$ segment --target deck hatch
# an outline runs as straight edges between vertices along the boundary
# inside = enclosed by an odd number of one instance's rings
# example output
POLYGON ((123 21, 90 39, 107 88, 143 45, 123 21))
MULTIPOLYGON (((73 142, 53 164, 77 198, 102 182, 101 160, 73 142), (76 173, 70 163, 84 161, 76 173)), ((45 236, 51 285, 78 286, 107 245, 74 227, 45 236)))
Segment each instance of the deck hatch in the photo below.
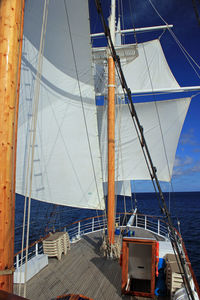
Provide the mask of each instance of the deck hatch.
POLYGON ((122 253, 122 284, 121 288, 123 294, 127 294, 137 296, 149 297, 153 297, 155 288, 156 264, 156 250, 157 244, 156 240, 151 239, 129 238, 123 238, 122 253))

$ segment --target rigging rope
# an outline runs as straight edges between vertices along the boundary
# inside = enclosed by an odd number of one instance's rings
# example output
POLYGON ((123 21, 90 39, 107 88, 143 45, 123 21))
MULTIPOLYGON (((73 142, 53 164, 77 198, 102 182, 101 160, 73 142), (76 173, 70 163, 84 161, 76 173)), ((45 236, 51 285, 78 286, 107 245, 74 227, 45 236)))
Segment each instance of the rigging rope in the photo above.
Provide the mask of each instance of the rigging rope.
MULTIPOLYGON (((134 201, 135 208, 137 208, 137 204, 136 193, 136 189, 134 185, 136 184, 134 183, 136 182, 132 181, 133 183, 133 187, 134 201)), ((131 198, 132 202, 131 200, 132 206, 132 212, 133 210, 133 198, 131 195, 131 198)))
MULTIPOLYGON (((121 5, 122 19, 122 31, 125 27, 124 17, 123 10, 123 1, 122 0, 120 1, 121 5)), ((126 36, 122 35, 121 40, 122 40, 122 44, 125 43, 125 37, 126 36)))
MULTIPOLYGON (((172 30, 172 29, 168 27, 169 28, 167 28, 177 44, 186 58, 189 63, 195 72, 199 79, 200 79, 200 75, 196 70, 189 59, 190 58, 195 65, 200 69, 200 67, 186 50, 176 36, 172 30)), ((149 0, 150 4, 157 14, 166 25, 168 26, 168 24, 165 20, 160 14, 154 5, 151 0, 149 0)), ((164 141, 164 139, 163 134, 162 134, 163 144, 164 142, 165 157, 166 155, 168 169, 169 175, 170 177, 169 165, 167 157, 166 148, 164 141)), ((172 192, 174 192, 174 190, 173 185, 171 179, 169 183, 170 184, 172 192)), ((191 99, 195 97, 200 94, 200 93, 198 93, 190 97, 191 99)), ((170 211, 170 195, 169 193, 169 213, 170 211)), ((159 37, 159 39, 161 38, 163 34, 159 37)), ((160 122, 160 117, 159 119, 159 124, 160 122)), ((146 55, 145 53, 145 57, 146 59, 146 55)), ((151 78, 149 74, 150 80, 151 78)), ((156 108, 157 110, 157 106, 156 104, 156 108)), ((162 133, 162 129, 161 132, 162 133)), ((152 83, 151 84, 152 86, 152 83)), ((155 98, 155 95, 154 96, 155 98)), ((158 116, 159 118, 159 115, 158 116)))
POLYGON ((193 6, 197 20, 200 26, 200 17, 199 12, 197 6, 196 0, 192 0, 193 6))
MULTIPOLYGON (((153 94, 152 94, 153 96, 156 109, 156 111, 158 119, 160 130, 162 141, 164 152, 165 158, 167 163, 168 175, 170 179, 169 184, 171 185, 172 193, 174 190, 173 191, 173 186, 172 184, 170 171, 169 162, 167 154, 167 152, 164 137, 163 131, 162 129, 160 117, 158 109, 157 102, 155 96, 153 85, 153 83, 151 75, 149 66, 145 49, 144 45, 142 44, 143 45, 143 49, 145 57, 146 64, 148 72, 149 80, 150 78, 151 89, 153 94)), ((170 197, 169 195, 169 199, 170 201, 170 197)), ((169 211, 170 213, 170 208, 169 211)))
MULTIPOLYGON (((77 63, 76 62, 76 57, 75 53, 74 46, 71 29, 68 12, 67 7, 66 0, 64 2, 64 4, 66 17, 69 30, 69 34, 71 43, 71 47, 73 56, 74 64, 76 75, 78 86, 80 97, 83 115, 83 119, 84 119, 86 133, 87 137, 90 156, 94 177, 99 204, 101 204, 99 190, 97 182, 97 178, 94 165, 94 158, 93 160, 91 145, 89 137, 89 132, 87 124, 86 115, 82 93, 79 76, 77 63)), ((99 216, 97 210, 98 221, 99 219, 99 225, 100 223, 99 216)))
POLYGON ((97 193, 98 197, 99 203, 101 203, 98 186, 97 181, 96 172, 95 172, 93 156, 92 155, 91 144, 90 142, 88 128, 86 119, 86 115, 84 107, 82 92, 80 84, 79 74, 78 73, 78 69, 76 61, 76 57, 74 47, 72 35, 71 28, 69 20, 69 18, 66 1, 64 1, 65 11, 66 14, 69 31, 69 33, 71 44, 72 52, 73 54, 74 64, 77 80, 80 97, 82 107, 83 115, 85 126, 86 133, 87 137, 89 150, 90 154, 91 162, 94 176, 97 193))
MULTIPOLYGON (((119 170, 120 160, 121 162, 121 166, 122 178, 124 178, 124 172, 122 156, 122 152, 121 137, 121 121, 122 101, 120 97, 119 98, 117 93, 117 99, 121 100, 119 101, 117 106, 118 128, 118 143, 117 147, 118 149, 117 166, 117 181, 118 183, 119 175, 119 170)), ((125 188, 125 183, 126 182, 122 181, 122 188, 124 204, 124 210, 126 216, 126 205, 125 188)), ((117 206, 117 201, 115 201, 115 202, 117 206)), ((117 200, 117 195, 116 198, 117 200)))
POLYGON ((145 49, 144 44, 142 44, 145 58, 146 66, 147 66, 148 74, 150 81, 151 89, 153 94, 154 102, 156 107, 156 111, 158 119, 160 129, 162 140, 164 151, 165 156, 167 164, 169 178, 170 178, 170 174, 169 161, 167 155, 166 147, 163 133, 161 123, 160 116, 158 111, 157 102, 156 102, 154 90, 153 85, 152 79, 149 66, 146 53, 145 49))
MULTIPOLYGON (((30 154, 30 150, 28 156, 27 177, 27 181, 28 179, 29 177, 29 195, 27 194, 28 186, 28 182, 26 183, 26 187, 25 204, 26 204, 28 197, 28 209, 27 224, 26 245, 25 267, 24 280, 25 281, 24 288, 24 297, 26 297, 26 283, 27 273, 28 251, 29 241, 30 219, 31 197, 32 189, 33 169, 34 153, 35 147, 36 131, 37 117, 39 98, 40 86, 41 74, 43 58, 44 46, 44 39, 46 31, 47 20, 48 12, 48 8, 49 0, 45 0, 44 7, 43 15, 42 28, 41 35, 40 46, 38 54, 38 67, 36 77, 35 87, 34 100, 34 111, 32 121, 31 130, 30 141, 31 155, 30 154), (30 178, 29 175, 29 167, 31 163, 30 176, 30 178)), ((26 214, 26 206, 24 209, 25 214, 26 214)), ((23 233, 24 235, 24 230, 25 226, 23 226, 23 233)), ((26 218, 24 214, 24 222, 26 218)), ((24 241, 21 242, 24 243, 24 241)))
POLYGON ((162 192, 160 184, 157 177, 156 170, 151 157, 149 151, 143 132, 143 129, 138 118, 132 99, 131 90, 129 89, 122 70, 119 56, 116 53, 116 51, 112 42, 110 31, 106 23, 102 10, 100 0, 95 0, 98 13, 100 14, 104 30, 105 35, 108 41, 108 44, 110 48, 110 52, 114 60, 124 92, 127 93, 128 98, 129 102, 130 112, 132 116, 133 121, 135 125, 138 136, 141 146, 142 150, 145 155, 145 160, 147 163, 147 167, 149 170, 153 185, 158 188, 159 195, 163 205, 163 212, 166 217, 168 221, 171 240, 172 245, 176 251, 178 255, 184 275, 182 277, 187 291, 190 295, 193 300, 195 300, 190 283, 188 275, 186 269, 186 262, 185 257, 183 253, 180 248, 181 241, 177 235, 173 226, 171 218, 165 202, 164 196, 162 192))
POLYGON ((132 23, 134 31, 134 37, 136 45, 136 47, 138 43, 137 38, 135 26, 134 19, 132 11, 131 3, 133 3, 129 0, 129 6, 131 15, 132 23))
MULTIPOLYGON (((170 33, 174 39, 181 50, 183 54, 194 71, 200 80, 200 75, 195 68, 192 63, 193 62, 200 71, 200 67, 198 63, 197 65, 197 63, 187 51, 178 39, 174 33, 171 28, 167 27, 169 28, 167 28, 170 33)), ((149 0, 150 3, 152 7, 160 18, 165 24, 166 25, 168 26, 169 25, 165 20, 160 14, 154 5, 151 0, 149 0)))
MULTIPOLYGON (((13 143, 11 144, 15 145, 14 148, 15 151, 12 152, 12 157, 13 167, 11 171, 12 172, 11 191, 12 196, 14 199, 14 204, 16 199, 15 190, 16 170, 13 168, 16 168, 16 140, 18 121, 18 117, 19 101, 20 80, 21 72, 21 65, 20 67, 22 53, 23 33, 24 17, 24 13, 25 1, 21 0, 21 6, 22 10, 21 12, 19 25, 21 23, 19 36, 20 40, 20 45, 17 56, 18 56, 17 67, 17 72, 16 74, 17 78, 17 82, 16 95, 15 95, 18 108, 18 109, 15 109, 14 123, 14 127, 15 133, 13 136, 13 143)), ((13 240, 14 242, 15 232, 15 217, 13 217, 11 221, 11 231, 14 227, 14 233, 12 230, 12 234, 14 234, 13 240)), ((13 213, 15 214, 15 204, 13 208, 12 206, 13 213)), ((20 284, 21 282, 21 271, 20 273, 20 284)), ((13 252, 14 250, 14 244, 13 246, 13 252)), ((19 287, 18 290, 19 292, 19 287)))
MULTIPOLYGON (((23 255, 24 251, 25 233, 25 227, 27 226, 26 222, 27 208, 28 188, 28 180, 30 168, 30 164, 31 148, 31 136, 30 134, 28 143, 29 147, 28 146, 27 164, 28 164, 26 169, 25 184, 25 188, 24 209, 23 218, 23 222, 22 229, 23 227, 22 233, 21 250, 21 259, 22 257, 20 264, 20 282, 18 288, 18 295, 21 295, 21 277, 22 273, 23 255)), ((25 42, 24 40, 24 44, 25 46, 25 42)), ((33 106, 32 109, 33 111, 33 106)))

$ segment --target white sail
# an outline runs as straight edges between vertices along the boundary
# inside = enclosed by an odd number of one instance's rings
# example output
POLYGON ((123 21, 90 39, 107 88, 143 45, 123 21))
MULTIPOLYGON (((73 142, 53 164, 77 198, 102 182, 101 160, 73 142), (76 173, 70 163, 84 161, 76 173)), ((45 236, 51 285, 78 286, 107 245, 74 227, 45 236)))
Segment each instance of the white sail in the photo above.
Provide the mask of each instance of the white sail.
MULTIPOLYGON (((132 193, 131 192, 131 185, 130 181, 116 181, 115 184, 115 195, 118 195, 127 196, 131 197, 132 193)), ((106 196, 108 193, 108 186, 107 182, 105 182, 103 183, 104 195, 106 196)))
MULTIPOLYGON (((172 173, 176 150, 180 133, 190 102, 190 98, 184 98, 175 100, 154 102, 140 103, 135 104, 136 110, 141 123, 144 129, 144 133, 146 140, 154 165, 157 169, 158 179, 162 181, 170 181, 172 173)), ((141 149, 133 122, 127 105, 117 105, 116 110, 116 167, 118 164, 118 169, 116 172, 116 180, 129 180, 133 179, 138 180, 149 180, 150 176, 141 149)), ((100 139, 101 150, 103 162, 103 171, 104 181, 107 181, 107 145, 106 141, 107 133, 107 124, 106 119, 107 111, 107 107, 98 107, 100 139)))
MULTIPOLYGON (((159 40, 148 41, 148 42, 130 45, 122 45, 116 48, 117 55, 119 55, 121 62, 122 69, 128 85, 132 92, 140 92, 148 90, 153 92, 156 89, 180 89, 180 87, 172 73, 169 67, 164 54, 159 40)), ((95 65, 94 71, 95 75, 95 85, 96 93, 100 93, 104 95, 108 92, 103 84, 105 84, 107 79, 106 70, 106 64, 107 66, 106 57, 106 48, 93 48, 93 58, 95 65)), ((118 80, 118 93, 122 93, 122 89, 118 80)), ((116 75, 116 79, 118 78, 116 75)))
POLYGON ((170 69, 166 60, 159 40, 154 40, 144 43, 138 44, 138 56, 132 61, 127 63, 126 61, 122 62, 122 66, 127 83, 132 92, 138 90, 142 92, 144 90, 148 90, 153 91, 154 89, 169 88, 180 88, 170 69))
MULTIPOLYGON (((104 209, 102 176, 97 125, 95 98, 91 66, 91 50, 89 32, 89 25, 88 4, 86 0, 71 0, 69 1, 50 1, 49 7, 41 83, 40 90, 36 134, 35 152, 33 164, 33 179, 31 197, 43 201, 70 206, 97 209, 104 209)), ((25 17, 24 44, 22 60, 21 89, 18 134, 16 192, 22 194, 26 194, 27 166, 28 151, 34 147, 30 143, 31 120, 33 116, 32 107, 35 76, 37 69, 37 64, 42 18, 41 0, 27 1, 25 17)))

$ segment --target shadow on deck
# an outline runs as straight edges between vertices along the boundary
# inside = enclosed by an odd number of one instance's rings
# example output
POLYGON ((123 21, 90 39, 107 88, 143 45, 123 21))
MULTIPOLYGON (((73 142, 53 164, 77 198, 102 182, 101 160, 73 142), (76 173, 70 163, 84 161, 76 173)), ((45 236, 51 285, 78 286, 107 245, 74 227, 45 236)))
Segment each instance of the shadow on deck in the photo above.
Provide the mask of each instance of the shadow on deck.
MULTIPOLYGON (((82 237, 81 240, 76 243, 71 245, 71 249, 65 257, 64 254, 59 262, 56 258, 49 258, 49 265, 27 282, 27 293, 26 298, 34 300, 39 300, 54 299, 59 295, 70 293, 78 294, 82 294, 95 300, 108 300, 133 299, 133 297, 125 296, 121 296, 121 267, 117 261, 105 258, 100 256, 100 248, 102 241, 102 232, 96 232, 82 237)), ((19 285, 15 284, 13 293, 18 294, 19 285)), ((148 233, 148 237, 152 237, 155 235, 148 233)), ((134 234, 141 235, 141 231, 134 234)), ((22 284, 22 292, 24 287, 22 284)))

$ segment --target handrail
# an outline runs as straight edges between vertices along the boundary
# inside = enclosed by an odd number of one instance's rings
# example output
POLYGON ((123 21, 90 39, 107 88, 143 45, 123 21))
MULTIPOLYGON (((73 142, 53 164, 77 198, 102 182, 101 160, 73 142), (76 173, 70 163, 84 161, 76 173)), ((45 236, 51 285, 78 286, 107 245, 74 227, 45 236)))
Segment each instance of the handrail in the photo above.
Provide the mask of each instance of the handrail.
MULTIPOLYGON (((38 240, 35 241, 28 246, 28 249, 32 248, 33 246, 41 242, 45 239, 49 237, 50 234, 48 234, 38 240)), ((23 250, 19 250, 18 252, 14 254, 14 257, 18 255, 19 254, 20 254, 26 250, 26 246, 23 250)))
MULTIPOLYGON (((86 221, 99 218, 104 218, 105 216, 106 215, 101 215, 99 216, 95 216, 86 218, 81 220, 75 221, 60 228, 59 227, 59 231, 61 231, 70 227, 76 224, 85 222, 86 221)), ((38 243, 42 242, 45 239, 49 237, 49 232, 48 234, 35 241, 28 246, 28 249, 31 248, 38 243)), ((117 215, 119 215, 116 219, 119 218, 120 215, 127 215, 127 216, 132 215, 132 212, 118 212, 117 215)), ((158 216, 146 215, 137 213, 137 216, 141 216, 144 217, 144 216, 152 218, 158 220, 158 216)), ((26 250, 26 246, 23 250, 20 250, 16 253, 13 255, 15 256, 22 253, 22 252, 26 250)), ((160 219, 159 219, 162 222, 166 225, 168 224, 164 221, 160 219)), ((104 222, 106 219, 105 217, 104 222)), ((71 231, 73 229, 72 227, 71 231)), ((57 229, 56 231, 58 231, 57 229)), ((98 227, 98 224, 97 225, 98 227)))
MULTIPOLYGON (((95 231, 103 229, 106 221, 105 214, 100 216, 96 216, 90 217, 77 221, 71 223, 59 229, 59 230, 68 228, 68 234, 72 233, 71 238, 78 237, 82 236, 82 235, 91 233, 95 231), (89 220, 93 221, 88 223, 89 220), (99 218, 99 220, 96 219, 99 218)), ((168 223, 157 216, 147 215, 137 213, 134 222, 136 223, 132 226, 140 227, 155 233, 161 236, 169 238, 168 231, 168 223), (157 223, 154 222, 157 221, 157 223)), ((184 243, 180 234, 176 228, 174 228, 176 234, 180 237, 182 246, 189 269, 192 276, 195 287, 200 300, 200 290, 194 273, 185 247, 184 243)), ((39 254, 38 253, 38 244, 47 238, 50 234, 49 232, 48 234, 34 242, 29 245, 28 249, 29 249, 36 245, 35 255, 39 254)), ((24 257, 18 258, 21 253, 27 249, 25 248, 19 251, 14 255, 16 258, 16 265, 18 265, 20 261, 24 259, 24 257)), ((116 217, 116 221, 119 221, 120 216, 125 215, 125 216, 134 214, 132 213, 127 213, 119 212, 116 217)), ((30 255, 35 254, 33 250, 30 254, 30 255)), ((127 227, 126 226, 119 226, 121 227, 127 227)))
POLYGON ((96 216, 90 217, 77 221, 71 223, 65 226, 61 227, 61 229, 63 229, 75 224, 76 224, 82 221, 85 221, 97 218, 105 217, 105 215, 99 215, 101 216, 96 216))
POLYGON ((189 258, 184 242, 181 235, 177 229, 175 227, 175 230, 177 234, 180 237, 183 250, 184 251, 186 260, 188 264, 188 266, 190 270, 191 276, 192 274, 192 278, 194 282, 194 284, 199 298, 200 300, 200 290, 199 285, 197 281, 196 277, 192 268, 191 263, 189 259, 189 258))

